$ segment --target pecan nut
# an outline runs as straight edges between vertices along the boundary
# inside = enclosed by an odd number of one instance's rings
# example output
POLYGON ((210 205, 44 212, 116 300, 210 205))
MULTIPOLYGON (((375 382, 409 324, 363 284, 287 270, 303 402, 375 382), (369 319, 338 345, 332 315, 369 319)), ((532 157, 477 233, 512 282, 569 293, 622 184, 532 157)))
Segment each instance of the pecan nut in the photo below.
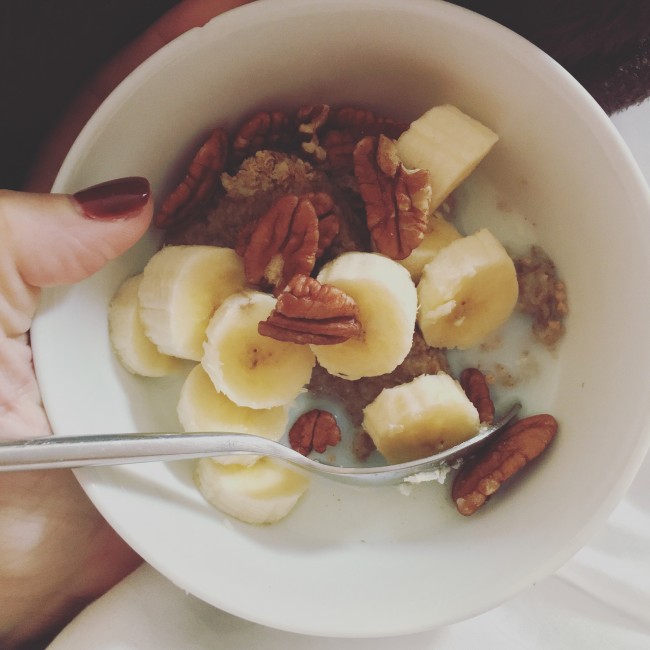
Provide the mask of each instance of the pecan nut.
POLYGON ((284 290, 279 296, 274 310, 265 321, 259 323, 258 330, 261 335, 292 343, 324 345, 340 343, 353 337, 359 336, 362 330, 358 317, 358 307, 350 296, 332 285, 322 284, 315 279, 305 275, 295 275, 284 290))
POLYGON ((225 168, 228 152, 228 134, 223 128, 217 128, 211 132, 208 138, 195 155, 189 166, 185 177, 172 193, 165 200, 155 217, 155 225, 160 228, 168 228, 179 225, 196 218, 206 209, 220 187, 220 176, 225 168))
POLYGON ((353 165, 353 152, 358 140, 351 131, 344 129, 330 129, 323 136, 320 144, 325 152, 325 156, 330 168, 339 170, 342 169, 352 169, 353 165))
POLYGON ((341 439, 341 432, 335 418, 330 412, 318 409, 314 409, 299 416, 289 431, 289 441, 291 448, 306 456, 313 450, 323 454, 329 446, 335 446, 341 439))
POLYGON ((479 419, 481 423, 491 424, 494 420, 495 410, 494 404, 491 398, 488 384, 486 378, 482 372, 476 368, 465 368, 461 373, 459 380, 462 388, 467 396, 479 413, 479 419))
POLYGON ((305 195, 311 202, 317 215, 318 223, 318 246, 316 258, 320 259, 339 233, 341 221, 337 207, 330 195, 324 192, 318 192, 305 195))
POLYGON ((283 150, 290 146, 293 139, 293 129, 290 118, 283 111, 260 111, 251 117, 239 127, 233 138, 232 155, 235 165, 256 152, 264 149, 283 150))
POLYGON ((327 122, 330 110, 329 104, 318 104, 300 107, 297 112, 298 129, 299 135, 309 138, 301 143, 301 147, 304 152, 312 156, 316 161, 321 162, 325 160, 327 153, 325 149, 320 145, 319 138, 319 131, 327 122))
POLYGON ((320 137, 320 146, 324 151, 329 168, 334 170, 353 169, 353 151, 358 141, 365 136, 369 135, 376 136, 382 134, 390 138, 396 139, 408 128, 407 124, 377 115, 370 110, 352 107, 341 107, 330 111, 327 126, 320 137))
POLYGON ((318 217, 311 201, 306 197, 300 198, 294 195, 285 195, 276 201, 266 213, 256 222, 254 227, 246 229, 244 241, 240 240, 236 250, 243 255, 245 276, 249 283, 265 288, 273 287, 276 295, 284 288, 292 277, 298 274, 310 275, 315 265, 319 236, 318 217))
POLYGON ((546 413, 525 418, 511 425, 494 441, 481 448, 475 455, 463 462, 452 486, 452 497, 459 512, 464 515, 471 515, 488 500, 491 495, 507 480, 545 450, 555 437, 558 425, 554 417, 546 413))
POLYGON ((341 107, 332 112, 330 118, 330 124, 335 128, 348 130, 356 140, 368 135, 377 136, 381 134, 393 139, 397 138, 408 128, 408 124, 378 115, 372 111, 367 109, 352 107, 341 107))
POLYGON ((427 225, 427 218, 431 195, 429 173, 425 170, 407 170, 398 158, 395 141, 381 135, 377 137, 367 136, 358 141, 353 153, 354 170, 365 207, 367 224, 375 250, 395 260, 404 259, 419 245, 423 238, 427 225))

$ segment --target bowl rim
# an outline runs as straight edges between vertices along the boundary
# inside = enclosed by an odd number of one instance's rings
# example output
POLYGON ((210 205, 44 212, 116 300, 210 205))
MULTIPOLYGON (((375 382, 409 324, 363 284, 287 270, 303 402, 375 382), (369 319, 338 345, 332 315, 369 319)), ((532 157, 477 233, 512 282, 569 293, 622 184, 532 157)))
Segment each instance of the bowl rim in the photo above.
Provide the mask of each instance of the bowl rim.
MULTIPOLYGON (((88 121, 73 144, 60 169, 53 186, 53 191, 69 191, 67 185, 81 153, 91 147, 98 128, 129 95, 132 88, 162 65, 184 51, 186 47, 199 47, 202 40, 214 38, 221 34, 246 27, 249 22, 260 24, 268 17, 290 11, 309 14, 316 8, 329 11, 370 8, 377 11, 394 11, 397 7, 403 11, 436 15, 446 12, 473 30, 484 31, 487 24, 504 46, 523 50, 532 61, 543 63, 549 74, 566 84, 577 100, 589 113, 584 119, 594 120, 596 126, 630 173, 629 186, 634 188, 635 194, 650 210, 650 191, 634 157, 609 118, 586 90, 563 68, 544 52, 522 37, 492 20, 459 6, 440 1, 422 0, 357 0, 353 3, 343 0, 258 0, 253 3, 239 7, 214 18, 204 26, 193 29, 166 45, 130 73, 107 98, 88 121)), ((646 413, 645 423, 641 426, 647 435, 639 437, 636 456, 628 465, 629 475, 621 481, 597 510, 599 515, 592 517, 591 523, 568 541, 563 550, 509 589, 494 602, 467 614, 470 617, 497 605, 557 569, 584 545, 615 507, 631 483, 650 446, 650 414, 646 413)), ((87 480, 88 473, 77 472, 78 479, 94 501, 93 489, 87 480)), ((177 585, 184 586, 183 575, 174 575, 169 567, 155 567, 171 577, 177 585)), ((381 631, 377 636, 412 633, 420 629, 381 631)), ((292 628, 292 631, 313 635, 312 630, 292 628)), ((262 623, 274 627, 274 621, 257 620, 262 623)), ((327 630, 319 630, 316 634, 328 636, 327 630)), ((344 631, 336 630, 337 635, 345 636, 344 631)), ((248 618, 244 612, 233 612, 248 618)), ((372 636, 365 629, 364 636, 372 636)), ((35 341, 38 351, 38 334, 35 341)))

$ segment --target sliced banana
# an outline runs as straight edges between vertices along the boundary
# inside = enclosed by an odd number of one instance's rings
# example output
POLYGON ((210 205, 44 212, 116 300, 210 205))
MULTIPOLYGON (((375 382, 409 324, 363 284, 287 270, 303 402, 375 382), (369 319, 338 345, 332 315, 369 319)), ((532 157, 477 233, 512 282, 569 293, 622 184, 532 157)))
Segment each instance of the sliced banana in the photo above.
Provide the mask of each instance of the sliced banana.
POLYGON ((112 346, 118 358, 122 364, 129 372, 147 377, 162 377, 178 371, 185 365, 181 360, 161 353, 145 334, 139 311, 138 291, 142 278, 142 274, 124 280, 113 298, 109 308, 109 335, 112 346))
POLYGON ((485 228, 471 235, 452 242, 440 251, 433 260, 424 267, 417 291, 419 301, 418 324, 427 344, 436 347, 465 349, 480 344, 509 318, 516 304, 518 296, 518 284, 514 263, 501 243, 485 228))
POLYGON ((168 246, 160 250, 150 259, 143 272, 144 277, 139 289, 140 313, 148 337, 166 354, 196 361, 201 360, 206 326, 217 306, 226 298, 246 286, 242 259, 231 248, 196 246, 168 246))
POLYGON ((223 302, 215 312, 207 328, 202 365, 217 389, 238 405, 258 409, 266 409, 288 404, 302 391, 310 379, 315 360, 314 354, 308 346, 280 341, 258 334, 258 324, 269 316, 277 302, 273 296, 258 291, 248 290, 232 295, 223 302))
POLYGON ((465 180, 487 154, 498 140, 498 136, 490 129, 452 105, 441 105, 431 109, 413 122, 397 141, 397 149, 399 157, 407 167, 429 170, 432 189, 431 210, 435 210, 451 192, 465 180))
POLYGON ((383 390, 377 398, 364 409, 363 427, 373 440, 378 450, 391 463, 405 462, 429 456, 467 440, 479 431, 479 413, 466 395, 458 382, 444 372, 434 375, 422 375, 408 383, 383 390))
POLYGON ((309 486, 309 479, 303 474, 272 458, 265 457, 249 466, 219 464, 210 458, 203 458, 198 462, 195 473, 195 481, 200 491, 209 502, 223 512, 242 521, 253 524, 268 524, 277 522, 289 514, 309 486))
POLYGON ((462 236, 455 226, 438 214, 434 214, 429 220, 428 227, 423 239, 419 246, 413 250, 409 256, 398 262, 408 270, 412 278, 415 283, 419 282, 423 267, 433 259, 439 251, 448 244, 462 236))
MULTIPOLYGON (((282 406, 266 409, 253 409, 237 405, 226 396, 215 389, 214 385, 200 364, 192 369, 182 386, 176 412, 184 432, 219 432, 248 434, 260 436, 276 441, 280 439, 287 429, 288 419, 288 407, 282 406)), ((248 465, 260 459, 260 455, 249 454, 215 457, 214 461, 226 464, 236 463, 242 465, 248 465)))
POLYGON ((363 328, 362 337, 350 339, 342 343, 328 346, 311 346, 320 365, 332 374, 351 380, 392 372, 404 359, 411 348, 417 308, 417 296, 415 287, 407 270, 397 262, 378 254, 358 252, 347 252, 323 266, 317 278, 321 283, 334 285, 348 294, 357 304, 359 311, 358 318, 363 328))

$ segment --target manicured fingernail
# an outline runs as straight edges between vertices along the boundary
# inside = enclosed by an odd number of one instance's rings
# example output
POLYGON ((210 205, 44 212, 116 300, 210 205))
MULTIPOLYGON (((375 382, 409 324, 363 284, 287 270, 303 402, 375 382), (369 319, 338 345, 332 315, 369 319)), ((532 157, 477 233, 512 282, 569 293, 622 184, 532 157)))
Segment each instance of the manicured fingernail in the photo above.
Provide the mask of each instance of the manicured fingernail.
POLYGON ((73 197, 77 202, 86 217, 93 219, 115 219, 126 218, 136 214, 146 205, 151 192, 148 180, 141 177, 125 177, 95 185, 75 193, 73 197))

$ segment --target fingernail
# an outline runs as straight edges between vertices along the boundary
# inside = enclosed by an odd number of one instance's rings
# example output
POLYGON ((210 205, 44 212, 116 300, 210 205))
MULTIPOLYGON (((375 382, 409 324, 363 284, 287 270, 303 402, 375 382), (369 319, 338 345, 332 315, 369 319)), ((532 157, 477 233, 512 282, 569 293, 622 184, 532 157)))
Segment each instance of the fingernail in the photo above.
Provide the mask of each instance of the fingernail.
POLYGON ((146 205, 151 193, 148 180, 142 177, 126 177, 95 185, 75 193, 73 197, 79 205, 85 216, 92 219, 113 219, 126 218, 136 214, 146 205))

